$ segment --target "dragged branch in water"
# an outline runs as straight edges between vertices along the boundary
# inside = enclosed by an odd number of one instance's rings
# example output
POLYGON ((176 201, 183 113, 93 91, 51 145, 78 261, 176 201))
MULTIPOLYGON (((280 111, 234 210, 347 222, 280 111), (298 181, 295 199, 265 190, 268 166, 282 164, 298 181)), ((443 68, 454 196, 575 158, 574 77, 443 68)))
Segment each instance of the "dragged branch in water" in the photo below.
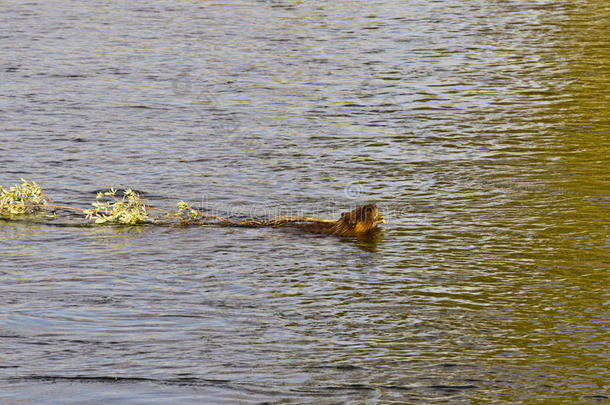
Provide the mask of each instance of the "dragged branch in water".
POLYGON ((12 186, 8 190, 0 185, 0 217, 10 218, 44 212, 59 211, 78 212, 84 214, 87 220, 92 220, 97 224, 111 223, 115 224, 132 225, 150 222, 175 221, 183 225, 205 225, 212 224, 249 227, 278 226, 291 222, 330 222, 327 220, 304 217, 277 217, 267 221, 247 220, 235 221, 219 216, 210 215, 192 207, 184 201, 177 202, 177 211, 168 211, 158 208, 150 207, 147 200, 143 199, 139 194, 130 189, 124 191, 122 197, 117 197, 117 190, 113 188, 106 192, 99 192, 96 196, 96 201, 92 203, 92 208, 88 209, 55 204, 35 182, 30 183, 22 179, 22 184, 12 186), (162 212, 156 215, 152 212, 162 212))

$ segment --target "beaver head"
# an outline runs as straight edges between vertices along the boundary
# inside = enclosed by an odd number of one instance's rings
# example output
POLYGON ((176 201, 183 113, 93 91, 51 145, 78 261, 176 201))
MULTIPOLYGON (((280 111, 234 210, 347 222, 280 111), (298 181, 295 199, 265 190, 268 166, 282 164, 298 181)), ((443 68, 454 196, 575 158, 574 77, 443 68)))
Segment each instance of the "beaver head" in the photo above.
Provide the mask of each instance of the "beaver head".
POLYGON ((369 204, 360 206, 349 212, 342 213, 341 218, 334 223, 332 227, 332 234, 342 236, 361 236, 373 230, 379 223, 385 223, 385 221, 378 211, 376 204, 369 204))

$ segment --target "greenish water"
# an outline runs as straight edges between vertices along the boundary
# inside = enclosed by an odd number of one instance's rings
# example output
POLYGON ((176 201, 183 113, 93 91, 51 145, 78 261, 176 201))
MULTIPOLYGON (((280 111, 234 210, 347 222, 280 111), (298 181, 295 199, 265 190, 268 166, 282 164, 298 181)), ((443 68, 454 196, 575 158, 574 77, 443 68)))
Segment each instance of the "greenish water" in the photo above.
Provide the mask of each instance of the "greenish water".
POLYGON ((0 401, 34 403, 264 403, 607 403, 609 394, 610 130, 610 8, 604 1, 447 1, 439 2, 334 2, 238 1, 225 3, 176 1, 0 3, 0 185, 9 186, 23 177, 37 182, 59 203, 87 207, 100 189, 112 186, 139 189, 157 206, 168 207, 183 199, 224 215, 257 218, 292 213, 333 218, 357 204, 375 200, 388 221, 381 233, 362 241, 306 235, 279 229, 70 227, 0 220, 0 401))

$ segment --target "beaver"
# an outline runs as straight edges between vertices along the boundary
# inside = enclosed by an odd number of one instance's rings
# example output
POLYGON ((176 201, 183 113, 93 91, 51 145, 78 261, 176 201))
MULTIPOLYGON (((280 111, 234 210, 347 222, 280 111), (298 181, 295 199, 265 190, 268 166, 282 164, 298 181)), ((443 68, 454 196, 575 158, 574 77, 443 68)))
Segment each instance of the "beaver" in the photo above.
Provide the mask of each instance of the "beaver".
POLYGON ((358 207, 351 211, 342 213, 339 220, 318 221, 307 223, 295 223, 290 225, 315 233, 326 234, 340 236, 352 237, 354 236, 359 237, 369 233, 375 229, 379 223, 385 223, 383 217, 378 211, 376 204, 366 204, 358 207))
MULTIPOLYGON (((183 225, 203 225, 214 224, 222 226, 243 227, 252 227, 256 228, 265 227, 287 227, 300 229, 315 233, 349 237, 360 237, 370 233, 381 223, 385 223, 383 216, 379 213, 376 204, 368 204, 356 207, 354 210, 342 213, 340 218, 336 220, 329 220, 311 217, 304 217, 278 216, 266 221, 262 221, 250 219, 238 220, 234 220, 204 213, 190 207, 183 202, 180 202, 189 209, 188 218, 179 217, 183 225)), ((181 213, 186 209, 180 207, 181 213)))

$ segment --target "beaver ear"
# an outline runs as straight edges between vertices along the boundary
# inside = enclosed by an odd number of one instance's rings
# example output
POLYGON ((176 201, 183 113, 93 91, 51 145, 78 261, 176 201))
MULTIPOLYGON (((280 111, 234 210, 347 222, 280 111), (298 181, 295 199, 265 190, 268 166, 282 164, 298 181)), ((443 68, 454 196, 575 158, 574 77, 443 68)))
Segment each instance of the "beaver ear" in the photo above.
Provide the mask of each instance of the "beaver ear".
POLYGON ((343 220, 347 220, 347 222, 350 227, 354 227, 355 226, 355 222, 354 222, 352 217, 351 216, 351 212, 345 212, 341 214, 341 219, 343 220))

